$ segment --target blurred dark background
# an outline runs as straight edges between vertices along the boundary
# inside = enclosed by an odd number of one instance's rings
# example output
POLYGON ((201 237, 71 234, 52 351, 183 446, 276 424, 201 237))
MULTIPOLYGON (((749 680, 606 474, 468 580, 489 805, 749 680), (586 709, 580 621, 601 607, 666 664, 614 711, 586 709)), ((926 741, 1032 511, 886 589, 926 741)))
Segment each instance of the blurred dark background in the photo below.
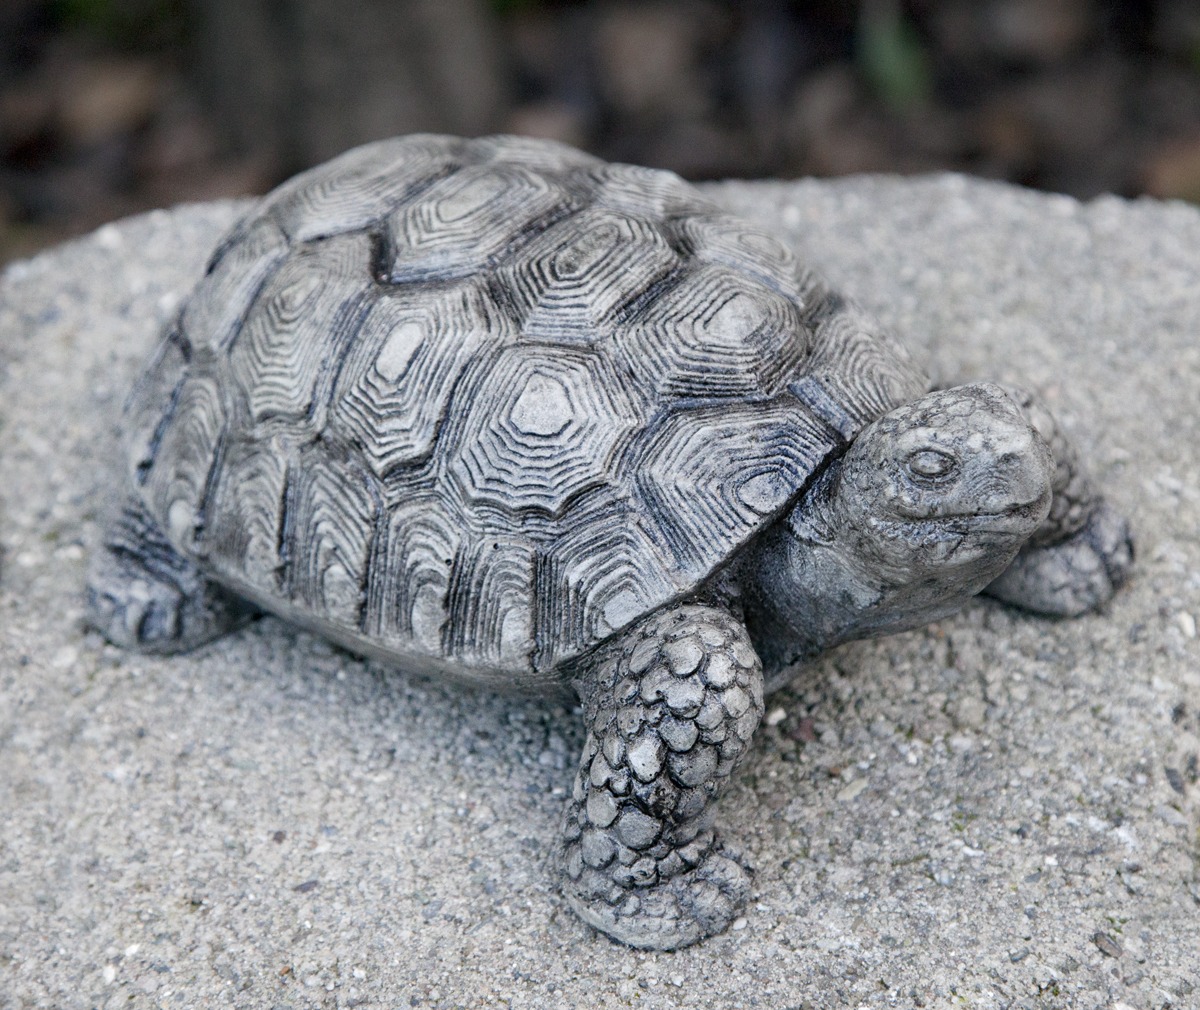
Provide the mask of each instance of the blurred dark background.
POLYGON ((0 261, 19 256, 115 217, 175 202, 261 192, 293 172, 365 140, 419 129, 464 133, 513 131, 562 139, 609 158, 673 169, 692 179, 957 170, 1085 197, 1108 191, 1200 200, 1200 2, 1196 0, 920 0, 686 2, 677 0, 0 0, 0 261))

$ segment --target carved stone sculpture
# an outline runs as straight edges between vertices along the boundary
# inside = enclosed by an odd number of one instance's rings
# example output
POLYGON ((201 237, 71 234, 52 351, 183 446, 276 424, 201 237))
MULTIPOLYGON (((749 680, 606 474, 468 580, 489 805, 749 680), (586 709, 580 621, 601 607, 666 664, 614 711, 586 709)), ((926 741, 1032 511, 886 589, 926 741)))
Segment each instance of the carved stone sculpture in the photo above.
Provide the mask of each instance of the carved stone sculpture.
POLYGON ((268 611, 409 671, 524 692, 577 691, 589 729, 561 840, 565 895, 584 919, 632 946, 674 949, 724 929, 749 895, 749 872, 715 832, 716 800, 754 736, 766 692, 785 683, 798 664, 843 641, 910 628, 952 612, 981 590, 1041 613, 1074 616, 1102 604, 1125 578, 1133 555, 1127 524, 1097 494, 1055 422, 1030 395, 984 383, 937 391, 870 317, 828 290, 777 241, 713 207, 673 174, 605 163, 559 144, 508 137, 468 140, 422 135, 367 145, 292 179, 262 200, 224 241, 142 376, 127 406, 128 473, 88 585, 91 621, 115 643, 155 652, 184 651, 224 633, 257 611, 268 611))

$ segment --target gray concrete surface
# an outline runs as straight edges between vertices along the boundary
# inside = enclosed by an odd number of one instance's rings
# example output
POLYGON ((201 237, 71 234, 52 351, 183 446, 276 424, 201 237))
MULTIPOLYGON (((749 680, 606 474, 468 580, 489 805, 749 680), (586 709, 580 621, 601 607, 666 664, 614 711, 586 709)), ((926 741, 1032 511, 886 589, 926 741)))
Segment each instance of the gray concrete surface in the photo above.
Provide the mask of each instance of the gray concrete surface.
POLYGON ((768 719, 722 814, 758 868, 754 901, 729 933, 677 954, 636 953, 611 943, 571 915, 557 890, 551 855, 581 729, 566 707, 462 691, 389 673, 268 618, 190 657, 162 660, 123 654, 81 629, 81 584, 113 449, 114 419, 135 369, 237 208, 221 203, 132 218, 7 270, 0 300, 0 1008, 23 1007, 883 1007, 1200 1007, 1200 640, 1200 212, 1188 207, 1103 199, 1091 205, 953 177, 714 186, 716 198, 774 229, 935 361, 943 379, 990 376, 1038 387, 1076 433, 1116 503, 1135 517, 1140 550, 1134 583, 1102 614, 1066 624, 1021 616, 988 601, 928 630, 841 650, 768 702, 768 719))

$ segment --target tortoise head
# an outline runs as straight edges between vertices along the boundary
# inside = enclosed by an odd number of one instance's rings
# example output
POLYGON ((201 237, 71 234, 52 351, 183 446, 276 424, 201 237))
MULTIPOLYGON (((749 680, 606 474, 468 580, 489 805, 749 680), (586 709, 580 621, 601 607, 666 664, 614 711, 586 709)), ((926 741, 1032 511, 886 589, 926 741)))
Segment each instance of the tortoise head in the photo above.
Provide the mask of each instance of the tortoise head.
POLYGON ((953 612, 1000 574, 1049 513, 1054 465, 1050 450, 1014 401, 997 385, 979 383, 928 394, 875 420, 861 431, 840 461, 835 461, 779 525, 767 533, 752 563, 750 595, 759 601, 760 648, 780 666, 842 641, 910 629, 953 612))
POLYGON ((1049 448, 1013 400, 997 385, 978 383, 935 392, 884 415, 862 431, 845 456, 838 477, 835 505, 862 563, 892 585, 931 579, 969 594, 976 592, 1002 571, 1049 513, 1054 463, 1049 448))

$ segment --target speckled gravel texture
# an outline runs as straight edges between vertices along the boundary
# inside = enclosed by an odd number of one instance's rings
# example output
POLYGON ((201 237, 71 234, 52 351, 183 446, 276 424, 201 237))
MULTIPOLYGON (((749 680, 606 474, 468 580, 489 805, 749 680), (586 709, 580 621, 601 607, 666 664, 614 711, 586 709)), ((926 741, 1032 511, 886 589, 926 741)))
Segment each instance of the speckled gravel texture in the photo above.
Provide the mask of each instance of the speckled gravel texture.
POLYGON ((1030 618, 986 601, 931 629, 837 651, 775 697, 720 818, 758 868, 752 902, 730 932, 680 953, 633 953, 581 924, 559 895, 553 853, 581 733, 578 714, 560 704, 479 694, 388 672, 268 618, 190 657, 160 660, 121 653, 82 628, 81 584, 114 449, 114 420, 136 368, 238 208, 230 203, 188 207, 125 221, 7 270, 0 298, 0 1007, 549 1007, 1200 1007, 1200 638, 1200 212, 1181 205, 1072 200, 952 177, 715 185, 712 196, 777 232, 930 358, 942 380, 989 376, 1037 387, 1075 433, 1115 503, 1135 518, 1140 553, 1133 584, 1102 614, 1069 623, 1030 618))

